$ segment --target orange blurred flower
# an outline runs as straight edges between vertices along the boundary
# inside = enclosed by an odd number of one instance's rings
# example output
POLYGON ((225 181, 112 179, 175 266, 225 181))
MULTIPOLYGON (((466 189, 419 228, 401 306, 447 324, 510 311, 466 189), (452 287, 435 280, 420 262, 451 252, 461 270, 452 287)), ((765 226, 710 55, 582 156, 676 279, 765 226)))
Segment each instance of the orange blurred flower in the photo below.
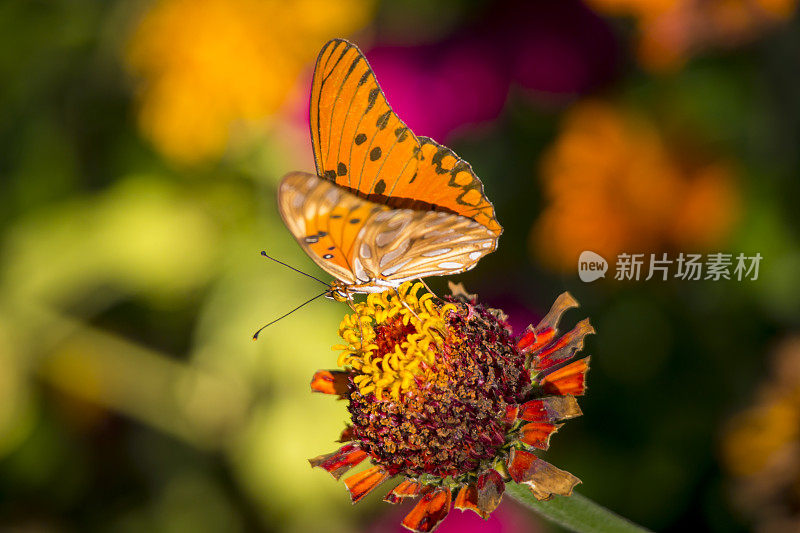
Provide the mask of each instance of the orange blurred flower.
POLYGON ((260 120, 276 112, 287 96, 298 76, 324 42, 333 37, 350 33, 366 24, 372 10, 372 0, 347 0, 339 2, 320 0, 156 0, 145 13, 131 37, 126 56, 127 63, 139 82, 139 123, 144 134, 167 156, 181 162, 194 162, 220 156, 228 144, 232 127, 238 123, 260 120))
POLYGON ((790 17, 796 8, 798 0, 590 0, 588 4, 598 11, 616 16, 629 16, 635 19, 640 37, 638 56, 642 65, 652 70, 672 70, 681 66, 687 58, 700 49, 711 47, 728 47, 735 46, 752 39, 769 27, 790 17))
POLYGON ((731 166, 722 160, 699 163, 690 161, 669 147, 652 123, 605 103, 595 101, 580 103, 566 114, 559 137, 543 158, 541 170, 545 196, 549 203, 534 226, 531 236, 531 248, 550 266, 557 269, 573 269, 582 250, 592 250, 609 259, 621 253, 652 252, 662 250, 679 250, 694 251, 720 244, 736 219, 738 211, 738 193, 731 166))
POLYGON ((765 381, 755 404, 732 418, 723 434, 722 445, 722 463, 735 480, 733 492, 737 507, 750 515, 755 520, 758 531, 800 531, 800 493, 797 489, 800 484, 800 337, 795 336, 783 342, 775 353, 772 376, 765 381))

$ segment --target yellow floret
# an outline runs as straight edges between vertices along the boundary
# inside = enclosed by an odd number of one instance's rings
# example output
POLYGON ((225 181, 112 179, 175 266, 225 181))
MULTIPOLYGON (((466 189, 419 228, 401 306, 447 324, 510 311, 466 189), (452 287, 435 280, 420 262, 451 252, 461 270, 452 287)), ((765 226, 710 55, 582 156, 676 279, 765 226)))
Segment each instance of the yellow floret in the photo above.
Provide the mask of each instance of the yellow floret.
POLYGON ((386 393, 395 401, 415 387, 417 378, 427 379, 434 374, 438 350, 444 339, 447 328, 446 315, 457 307, 451 302, 438 307, 433 300, 434 296, 427 292, 421 297, 416 296, 424 284, 407 282, 396 289, 367 295, 366 301, 354 305, 354 313, 344 317, 339 328, 339 334, 346 343, 333 346, 333 350, 342 350, 337 362, 340 367, 349 367, 361 374, 353 379, 362 394, 374 393, 380 401, 386 393), (375 328, 393 322, 398 315, 403 325, 412 325, 416 332, 409 334, 385 354, 377 354, 379 346, 374 342, 377 336, 375 328))

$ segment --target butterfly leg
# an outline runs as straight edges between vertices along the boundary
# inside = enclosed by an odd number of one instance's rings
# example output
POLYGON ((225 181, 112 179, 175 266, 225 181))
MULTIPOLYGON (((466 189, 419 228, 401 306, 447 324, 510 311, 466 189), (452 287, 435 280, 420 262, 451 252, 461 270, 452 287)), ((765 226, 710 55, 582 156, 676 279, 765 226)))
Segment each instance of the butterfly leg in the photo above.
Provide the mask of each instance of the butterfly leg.
POLYGON ((347 299, 346 301, 348 305, 355 314, 357 318, 359 324, 360 340, 361 349, 364 350, 364 335, 363 324, 359 315, 355 307, 353 299, 351 294, 347 292, 347 299))
MULTIPOLYGON (((418 279, 429 293, 439 300, 445 302, 428 286, 422 278, 418 278, 418 279)), ((441 339, 437 339, 437 344, 440 344, 441 340, 442 339, 446 338, 446 333, 442 330, 437 327, 431 328, 440 333, 441 339)))
POLYGON ((422 278, 418 278, 418 279, 429 293, 430 293, 435 297, 440 300, 442 300, 436 294, 427 284, 422 278))
POLYGON ((420 318, 417 314, 404 300, 398 291, 397 288, 394 288, 395 293, 398 299, 401 303, 413 316, 417 318, 417 320, 421 322, 420 318))

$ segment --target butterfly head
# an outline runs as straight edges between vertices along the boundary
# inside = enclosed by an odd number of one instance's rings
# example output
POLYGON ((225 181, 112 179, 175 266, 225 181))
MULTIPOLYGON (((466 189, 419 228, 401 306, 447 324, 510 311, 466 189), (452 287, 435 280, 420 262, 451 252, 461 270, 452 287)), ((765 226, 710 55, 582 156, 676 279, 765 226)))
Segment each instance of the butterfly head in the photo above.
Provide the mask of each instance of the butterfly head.
POLYGON ((348 287, 346 284, 338 280, 334 280, 331 284, 329 291, 326 293, 326 297, 330 299, 334 300, 338 302, 345 302, 350 299, 348 287))

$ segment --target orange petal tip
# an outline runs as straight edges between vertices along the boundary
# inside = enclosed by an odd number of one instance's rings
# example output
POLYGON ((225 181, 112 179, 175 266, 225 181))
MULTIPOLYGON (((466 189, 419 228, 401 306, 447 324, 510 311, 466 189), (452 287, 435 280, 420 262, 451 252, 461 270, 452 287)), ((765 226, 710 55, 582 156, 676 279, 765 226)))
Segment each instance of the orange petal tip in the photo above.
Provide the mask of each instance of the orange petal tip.
POLYGON ((451 492, 449 488, 441 487, 424 495, 413 509, 406 516, 402 522, 403 526, 412 531, 418 533, 426 533, 432 531, 442 522, 449 512, 451 501, 451 492))

